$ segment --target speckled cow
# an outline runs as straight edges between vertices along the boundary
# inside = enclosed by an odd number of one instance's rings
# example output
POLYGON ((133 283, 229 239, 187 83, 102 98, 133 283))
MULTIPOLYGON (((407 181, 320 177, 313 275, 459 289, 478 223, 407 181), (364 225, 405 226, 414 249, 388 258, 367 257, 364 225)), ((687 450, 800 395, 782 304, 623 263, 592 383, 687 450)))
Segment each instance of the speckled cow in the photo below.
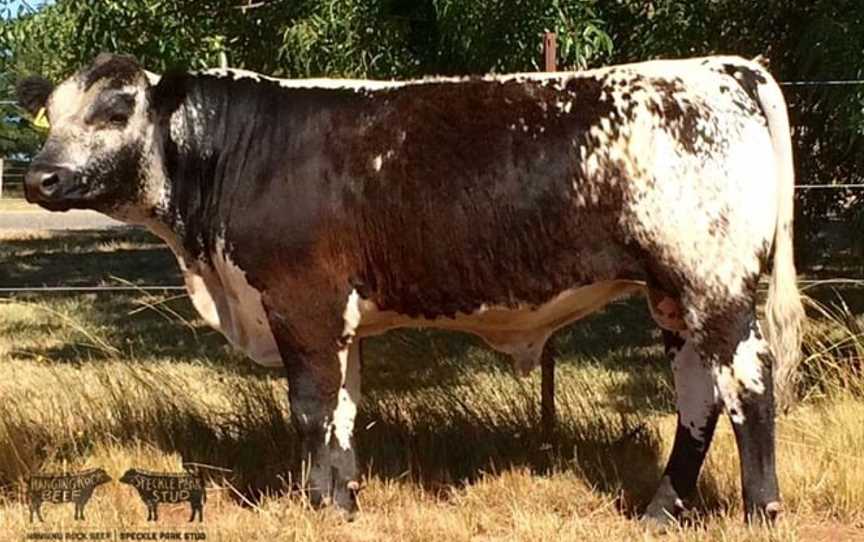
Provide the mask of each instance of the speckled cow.
POLYGON ((130 57, 103 55, 55 88, 39 78, 19 84, 20 101, 33 112, 45 105, 52 129, 26 177, 26 198, 54 211, 86 207, 146 227, 166 241, 178 258, 191 299, 204 318, 258 363, 286 367, 293 419, 301 436, 313 502, 332 502, 350 514, 355 508, 358 474, 352 435, 360 392, 360 339, 406 325, 472 331, 527 371, 536 365, 552 332, 623 296, 644 291, 658 325, 676 334, 682 344, 673 361, 680 421, 670 461, 645 516, 662 521, 674 517, 694 487, 722 406, 731 416, 740 454, 746 514, 773 518, 780 509, 775 460, 772 360, 795 361, 803 315, 796 284, 792 245, 793 175, 789 128, 784 101, 777 84, 760 65, 735 57, 646 62, 583 72, 438 79, 394 83, 329 80, 282 81, 235 70, 149 75, 130 57), (755 316, 756 287, 773 251, 773 265, 764 336, 755 316))

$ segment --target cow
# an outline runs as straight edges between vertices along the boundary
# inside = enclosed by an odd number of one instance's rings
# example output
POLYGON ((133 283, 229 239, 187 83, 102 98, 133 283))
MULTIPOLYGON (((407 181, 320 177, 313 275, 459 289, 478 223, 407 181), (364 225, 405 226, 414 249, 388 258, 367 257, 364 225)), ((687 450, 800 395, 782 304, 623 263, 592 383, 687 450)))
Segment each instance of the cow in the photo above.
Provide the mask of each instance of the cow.
POLYGON ((105 470, 101 468, 94 468, 75 473, 44 473, 31 476, 27 483, 28 488, 27 492, 29 500, 30 522, 34 522, 34 514, 41 522, 45 522, 40 510, 43 502, 60 503, 74 502, 74 520, 84 520, 84 509, 92 496, 95 488, 112 480, 105 470))
POLYGON ((672 361, 679 422, 670 459, 644 517, 661 522, 672 521, 693 491, 721 409, 730 415, 740 456, 745 518, 772 520, 782 510, 775 467, 773 363, 795 364, 804 317, 792 258, 794 169, 785 101, 773 77, 757 63, 733 56, 653 61, 575 72, 435 78, 398 82, 276 79, 243 71, 149 74, 131 56, 102 55, 57 86, 37 76, 18 84, 19 101, 33 113, 44 107, 52 128, 25 177, 26 199, 50 210, 91 209, 146 228, 164 240, 176 256, 191 300, 203 318, 258 363, 286 368, 292 420, 298 432, 312 504, 332 503, 351 518, 359 486, 353 431, 360 395, 361 339, 398 327, 425 327, 474 332, 525 372, 535 366, 553 332, 627 295, 646 294, 653 319, 679 343, 672 361), (757 283, 772 262, 764 332, 756 316, 757 283))
POLYGON ((122 483, 130 485, 135 488, 147 508, 147 521, 158 521, 158 504, 163 503, 178 503, 186 501, 190 502, 191 514, 188 521, 193 522, 197 514, 199 522, 203 522, 203 505, 206 500, 206 490, 203 478, 200 474, 155 472, 132 468, 126 471, 119 480, 122 483))

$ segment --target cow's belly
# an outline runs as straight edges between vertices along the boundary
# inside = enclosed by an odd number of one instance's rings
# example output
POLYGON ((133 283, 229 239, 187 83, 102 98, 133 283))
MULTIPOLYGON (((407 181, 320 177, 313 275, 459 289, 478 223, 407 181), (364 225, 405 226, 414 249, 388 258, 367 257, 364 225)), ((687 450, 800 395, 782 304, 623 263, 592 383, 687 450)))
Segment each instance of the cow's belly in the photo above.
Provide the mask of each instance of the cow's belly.
POLYGON ((355 298, 360 316, 356 334, 361 337, 379 334, 391 329, 402 327, 428 327, 469 332, 480 336, 493 348, 511 356, 517 369, 524 374, 531 370, 539 362, 545 342, 558 329, 574 321, 593 313, 612 301, 643 289, 644 283, 637 281, 616 280, 600 282, 564 291, 540 306, 521 306, 514 308, 484 306, 470 314, 457 313, 456 318, 416 319, 391 311, 382 311, 371 301, 355 298))
MULTIPOLYGON (((435 319, 413 318, 391 311, 381 311, 373 302, 351 295, 359 310, 359 320, 356 332, 359 337, 372 336, 400 327, 422 327, 464 331, 478 335, 493 348, 511 356, 518 371, 526 374, 538 363, 545 343, 556 330, 597 310, 614 300, 643 289, 644 282, 619 280, 600 282, 564 291, 542 305, 511 308, 485 305, 473 313, 435 319)), ((187 289, 194 305, 207 324, 218 330, 236 347, 258 364, 269 367, 282 367, 282 361, 261 302, 261 294, 247 282, 244 272, 220 251, 213 256, 213 267, 203 264, 183 266, 187 289)))

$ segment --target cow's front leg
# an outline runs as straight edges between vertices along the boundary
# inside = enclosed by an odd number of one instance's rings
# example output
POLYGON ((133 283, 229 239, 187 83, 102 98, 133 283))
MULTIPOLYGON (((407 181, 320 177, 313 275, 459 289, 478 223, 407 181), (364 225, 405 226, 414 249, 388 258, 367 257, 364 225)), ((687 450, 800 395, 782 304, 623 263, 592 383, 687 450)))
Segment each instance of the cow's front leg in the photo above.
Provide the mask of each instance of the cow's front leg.
POLYGON ((672 365, 677 399, 678 423, 672 451, 659 486, 645 513, 645 518, 662 523, 672 522, 684 508, 683 499, 687 498, 695 491, 699 473, 712 439, 719 414, 719 405, 716 397, 714 379, 711 369, 700 357, 694 349, 694 345, 680 333, 664 331, 667 355, 673 356, 672 365))
POLYGON ((292 419, 301 439, 301 460, 311 502, 315 505, 326 504, 330 501, 350 515, 356 510, 357 470, 353 439, 354 422, 360 397, 359 344, 345 344, 334 354, 327 355, 303 356, 307 359, 288 371, 292 419))
POLYGON ((313 321, 290 323, 279 317, 279 312, 271 311, 271 325, 287 369, 292 419, 300 438, 302 471, 312 505, 333 503, 351 518, 356 510, 356 495, 358 488, 358 477, 353 435, 354 422, 360 398, 360 341, 354 336, 359 317, 356 294, 352 294, 347 302, 343 301, 338 313, 338 321, 334 318, 322 318, 313 332, 304 332, 313 321))

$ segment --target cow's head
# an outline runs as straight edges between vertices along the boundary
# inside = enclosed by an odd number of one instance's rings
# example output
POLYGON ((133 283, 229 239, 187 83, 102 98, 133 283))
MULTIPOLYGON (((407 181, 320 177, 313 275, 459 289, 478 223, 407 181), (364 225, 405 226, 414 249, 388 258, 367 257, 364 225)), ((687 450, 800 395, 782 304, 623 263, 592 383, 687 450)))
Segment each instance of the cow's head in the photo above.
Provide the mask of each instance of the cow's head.
POLYGON ((132 57, 101 54, 87 67, 79 71, 56 87, 43 78, 33 77, 20 81, 17 88, 19 103, 34 115, 44 106, 50 126, 50 132, 44 146, 32 162, 25 180, 25 194, 28 201, 36 203, 50 210, 67 210, 73 208, 95 209, 122 218, 134 218, 152 211, 161 190, 160 165, 154 161, 156 115, 151 106, 153 92, 148 75, 132 57))
POLYGON ((135 469, 128 469, 122 476, 118 481, 125 484, 134 484, 136 476, 139 472, 135 469))
POLYGON ((96 472, 96 477, 95 481, 96 485, 101 485, 112 481, 112 479, 108 473, 104 469, 100 468, 96 472))

